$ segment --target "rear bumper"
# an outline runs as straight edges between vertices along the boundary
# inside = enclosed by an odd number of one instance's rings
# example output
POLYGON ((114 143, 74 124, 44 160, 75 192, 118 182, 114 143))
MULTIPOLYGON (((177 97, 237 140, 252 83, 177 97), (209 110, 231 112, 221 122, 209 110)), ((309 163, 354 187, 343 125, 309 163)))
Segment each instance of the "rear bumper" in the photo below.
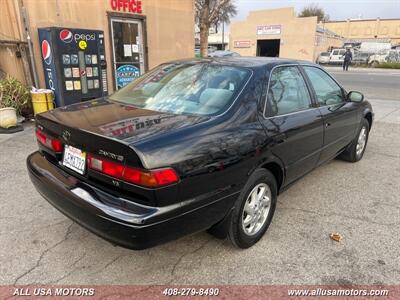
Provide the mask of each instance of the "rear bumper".
POLYGON ((178 238, 184 235, 208 228, 223 218, 232 206, 236 194, 216 200, 210 200, 210 204, 182 213, 180 203, 165 207, 154 207, 146 206, 122 199, 102 191, 77 179, 51 163, 37 151, 27 158, 27 166, 32 183, 41 195, 56 208, 71 219, 97 235, 115 244, 132 249, 143 249, 178 238))

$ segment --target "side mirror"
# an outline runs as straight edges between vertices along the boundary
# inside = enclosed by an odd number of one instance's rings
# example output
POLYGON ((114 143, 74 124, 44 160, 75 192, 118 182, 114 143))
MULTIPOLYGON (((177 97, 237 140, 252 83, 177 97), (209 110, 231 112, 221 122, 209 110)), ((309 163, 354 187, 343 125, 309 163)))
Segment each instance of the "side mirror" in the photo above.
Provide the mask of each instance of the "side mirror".
POLYGON ((362 102, 364 99, 364 95, 361 93, 356 91, 352 91, 347 94, 347 100, 353 102, 362 102))

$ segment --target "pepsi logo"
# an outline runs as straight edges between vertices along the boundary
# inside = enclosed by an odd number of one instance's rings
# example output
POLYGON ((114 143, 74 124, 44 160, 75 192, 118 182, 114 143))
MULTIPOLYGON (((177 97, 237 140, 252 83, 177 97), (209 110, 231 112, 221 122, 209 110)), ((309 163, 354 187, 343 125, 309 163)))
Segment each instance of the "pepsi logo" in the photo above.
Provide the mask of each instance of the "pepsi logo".
POLYGON ((61 30, 59 34, 60 40, 64 42, 65 43, 70 43, 72 41, 73 37, 73 36, 72 32, 66 29, 62 29, 64 30, 61 30))
POLYGON ((50 65, 52 60, 52 56, 51 49, 49 42, 47 40, 43 40, 41 46, 42 55, 44 62, 48 65, 50 65))

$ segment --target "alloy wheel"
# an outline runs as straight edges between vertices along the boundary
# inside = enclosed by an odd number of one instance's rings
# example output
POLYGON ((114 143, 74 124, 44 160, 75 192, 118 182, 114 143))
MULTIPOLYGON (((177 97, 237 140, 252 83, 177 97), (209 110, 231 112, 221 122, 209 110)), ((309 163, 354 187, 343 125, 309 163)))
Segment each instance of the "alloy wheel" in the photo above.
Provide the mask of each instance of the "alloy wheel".
POLYGON ((358 141, 357 139, 356 152, 357 156, 360 156, 362 153, 365 147, 367 138, 367 130, 365 126, 363 126, 359 134, 358 141))
POLYGON ((265 223, 267 219, 271 206, 271 191, 269 187, 266 183, 260 183, 254 187, 247 198, 243 209, 242 216, 242 227, 244 231, 248 236, 252 236, 258 233, 265 223))

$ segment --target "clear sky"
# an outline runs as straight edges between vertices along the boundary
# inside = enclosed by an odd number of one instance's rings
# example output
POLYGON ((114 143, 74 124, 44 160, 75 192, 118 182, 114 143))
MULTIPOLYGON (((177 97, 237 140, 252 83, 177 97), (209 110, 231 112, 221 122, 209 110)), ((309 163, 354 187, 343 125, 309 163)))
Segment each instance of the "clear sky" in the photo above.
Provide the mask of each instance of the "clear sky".
POLYGON ((285 7, 294 7, 297 13, 301 11, 303 7, 313 3, 318 4, 330 16, 330 20, 344 20, 348 18, 373 18, 381 17, 381 19, 388 18, 400 18, 400 0, 377 0, 373 1, 367 0, 325 0, 313 1, 303 0, 297 1, 283 0, 279 1, 275 0, 234 0, 238 10, 238 14, 233 20, 237 19, 241 20, 245 19, 249 11, 254 10, 267 9, 285 7))

